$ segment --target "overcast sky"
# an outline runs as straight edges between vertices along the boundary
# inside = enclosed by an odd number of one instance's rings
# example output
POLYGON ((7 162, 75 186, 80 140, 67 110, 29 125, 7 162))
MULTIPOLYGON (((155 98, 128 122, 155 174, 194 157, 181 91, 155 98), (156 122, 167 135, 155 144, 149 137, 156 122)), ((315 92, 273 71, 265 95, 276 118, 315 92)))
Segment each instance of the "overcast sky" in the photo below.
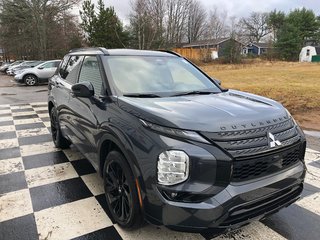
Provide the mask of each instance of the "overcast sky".
MULTIPOLYGON (((214 6, 222 10, 226 10, 229 16, 234 16, 239 18, 248 16, 252 11, 268 12, 274 9, 281 10, 287 12, 293 9, 298 8, 306 7, 307 9, 311 9, 317 14, 315 15, 320 15, 320 0, 198 0, 203 3, 203 4, 206 9, 214 8, 214 6)), ((114 6, 115 9, 118 15, 124 23, 128 23, 128 16, 130 12, 131 7, 130 2, 133 0, 104 0, 106 6, 114 6)), ((97 2, 97 0, 93 0, 93 2, 97 2)))

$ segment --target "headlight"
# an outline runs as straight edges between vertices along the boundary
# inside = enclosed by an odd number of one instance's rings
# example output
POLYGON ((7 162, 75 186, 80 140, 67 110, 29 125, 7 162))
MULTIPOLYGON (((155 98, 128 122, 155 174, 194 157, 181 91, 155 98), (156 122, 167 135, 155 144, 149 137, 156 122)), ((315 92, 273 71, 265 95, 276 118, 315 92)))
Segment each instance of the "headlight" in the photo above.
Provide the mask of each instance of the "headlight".
POLYGON ((184 130, 171 128, 166 127, 154 124, 140 119, 140 120, 144 126, 162 134, 180 138, 192 140, 200 142, 209 144, 209 142, 207 140, 197 133, 193 131, 184 130))
POLYGON ((158 180, 159 184, 166 185, 172 185, 180 183, 184 181, 188 178, 189 174, 189 158, 187 154, 185 152, 176 150, 169 150, 171 151, 166 151, 160 154, 158 158, 158 163, 157 167, 158 171, 158 180))

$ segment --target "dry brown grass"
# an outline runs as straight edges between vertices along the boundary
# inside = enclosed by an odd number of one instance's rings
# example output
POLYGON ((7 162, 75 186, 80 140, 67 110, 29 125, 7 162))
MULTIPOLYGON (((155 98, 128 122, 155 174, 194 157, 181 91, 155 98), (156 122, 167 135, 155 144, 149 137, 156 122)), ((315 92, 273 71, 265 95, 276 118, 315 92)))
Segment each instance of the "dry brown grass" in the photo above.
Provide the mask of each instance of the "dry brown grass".
POLYGON ((314 63, 268 62, 264 61, 260 61, 249 64, 231 65, 211 64, 207 64, 200 67, 210 75, 222 81, 222 86, 243 91, 254 93, 274 99, 282 103, 305 128, 320 129, 320 64, 314 63))

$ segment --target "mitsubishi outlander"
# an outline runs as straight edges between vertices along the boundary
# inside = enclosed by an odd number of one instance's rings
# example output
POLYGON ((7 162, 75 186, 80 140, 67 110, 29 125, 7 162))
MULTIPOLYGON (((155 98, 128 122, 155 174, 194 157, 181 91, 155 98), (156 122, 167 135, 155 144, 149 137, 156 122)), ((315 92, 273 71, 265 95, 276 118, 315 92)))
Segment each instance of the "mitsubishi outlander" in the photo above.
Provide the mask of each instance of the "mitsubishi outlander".
POLYGON ((210 229, 222 230, 236 228, 274 213, 296 201, 301 194, 306 170, 304 162, 306 143, 304 134, 291 115, 280 103, 267 98, 248 93, 222 88, 217 80, 211 78, 188 60, 173 52, 167 51, 148 51, 121 49, 87 48, 71 50, 64 58, 54 76, 50 79, 48 105, 50 115, 53 140, 57 148, 67 148, 71 143, 88 159, 104 180, 104 188, 108 207, 114 221, 124 228, 136 228, 145 220, 151 223, 182 231, 200 231, 210 229))

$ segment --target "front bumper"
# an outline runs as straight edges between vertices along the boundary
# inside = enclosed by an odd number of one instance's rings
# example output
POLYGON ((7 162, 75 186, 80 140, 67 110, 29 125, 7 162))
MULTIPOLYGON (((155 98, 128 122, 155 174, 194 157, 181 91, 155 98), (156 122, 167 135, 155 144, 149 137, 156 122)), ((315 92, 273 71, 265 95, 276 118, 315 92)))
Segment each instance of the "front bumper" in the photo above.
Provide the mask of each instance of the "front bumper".
POLYGON ((23 76, 20 74, 18 74, 14 76, 14 80, 19 83, 23 83, 23 76))
POLYGON ((188 232, 201 231, 207 229, 211 229, 222 230, 236 228, 246 224, 254 220, 258 220, 283 208, 288 206, 294 202, 299 198, 303 188, 303 183, 306 169, 302 161, 281 172, 268 176, 246 182, 236 183, 231 183, 222 191, 216 195, 200 203, 191 203, 167 201, 158 190, 158 196, 162 203, 160 208, 161 214, 156 214, 162 218, 156 219, 152 213, 146 213, 146 219, 155 224, 162 224, 172 229, 180 231, 190 231, 188 232))

